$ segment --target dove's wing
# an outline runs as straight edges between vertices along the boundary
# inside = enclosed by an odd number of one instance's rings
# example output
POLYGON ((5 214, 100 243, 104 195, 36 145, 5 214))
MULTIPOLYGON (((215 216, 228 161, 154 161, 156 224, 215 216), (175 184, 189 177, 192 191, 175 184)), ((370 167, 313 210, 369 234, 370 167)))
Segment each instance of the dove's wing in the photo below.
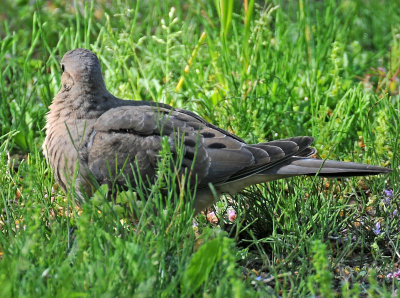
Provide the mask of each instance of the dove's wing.
MULTIPOLYGON (((137 165, 141 176, 151 178, 155 175, 158 153, 162 149, 162 137, 167 137, 172 153, 178 153, 180 144, 183 148, 183 167, 192 168, 192 173, 196 176, 200 185, 205 185, 209 182, 223 182, 231 176, 248 167, 254 166, 259 161, 265 162, 266 154, 261 150, 247 145, 238 138, 234 138, 228 133, 207 125, 205 121, 198 117, 194 117, 190 114, 166 108, 146 105, 141 106, 135 105, 114 108, 104 113, 96 122, 88 146, 88 168, 99 183, 108 183, 111 176, 116 174, 115 168, 121 169, 126 162, 137 165), (110 168, 113 171, 110 176, 110 168)), ((124 171, 126 175, 130 176, 131 169, 128 165, 124 171)))
MULTIPOLYGON (((304 154, 308 155, 314 153, 313 149, 308 147, 314 139, 310 137, 296 137, 290 139, 252 145, 247 144, 239 138, 221 129, 217 129, 199 117, 189 112, 182 110, 173 110, 167 106, 136 105, 132 106, 123 106, 111 109, 103 114, 96 122, 88 146, 88 167, 98 182, 105 183, 109 182, 112 176, 117 174, 115 169, 120 169, 127 164, 137 164, 140 176, 152 178, 155 174, 158 156, 162 146, 162 138, 167 137, 170 148, 173 153, 177 153, 182 145, 183 155, 183 167, 192 169, 193 177, 197 178, 199 187, 205 186, 210 182, 217 184, 240 179, 265 170, 294 155, 304 154)), ((125 175, 130 176, 132 169, 126 165, 125 175)), ((126 181, 121 180, 121 184, 126 181)))

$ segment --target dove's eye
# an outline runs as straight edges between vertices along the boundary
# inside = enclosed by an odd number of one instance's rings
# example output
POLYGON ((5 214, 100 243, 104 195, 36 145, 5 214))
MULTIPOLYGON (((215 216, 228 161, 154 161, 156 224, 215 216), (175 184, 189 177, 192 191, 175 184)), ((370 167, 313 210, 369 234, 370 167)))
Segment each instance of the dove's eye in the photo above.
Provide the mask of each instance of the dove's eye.
POLYGON ((61 64, 62 72, 66 71, 65 70, 65 68, 64 64, 61 64))

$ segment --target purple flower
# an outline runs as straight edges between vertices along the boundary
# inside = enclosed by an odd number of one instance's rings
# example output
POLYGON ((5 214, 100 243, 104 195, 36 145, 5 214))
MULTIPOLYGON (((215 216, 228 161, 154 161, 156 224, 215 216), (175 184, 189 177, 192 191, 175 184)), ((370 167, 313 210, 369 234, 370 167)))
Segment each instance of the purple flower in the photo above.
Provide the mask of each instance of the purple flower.
POLYGON ((399 278, 400 276, 400 270, 399 270, 393 274, 394 279, 395 278, 399 278))
POLYGON ((381 233, 380 226, 380 221, 378 221, 375 226, 376 227, 371 230, 377 235, 379 235, 381 233))
POLYGON ((384 202, 387 207, 390 203, 393 197, 393 190, 391 189, 386 189, 388 190, 384 190, 384 202))
POLYGON ((386 189, 388 190, 384 190, 385 196, 390 197, 394 196, 393 195, 393 190, 391 189, 386 189))
POLYGON ((235 221, 237 217, 235 210, 232 208, 231 207, 228 211, 228 217, 231 222, 235 221))
POLYGON ((393 279, 398 278, 400 277, 400 270, 397 271, 392 273, 387 274, 387 276, 385 277, 393 279))

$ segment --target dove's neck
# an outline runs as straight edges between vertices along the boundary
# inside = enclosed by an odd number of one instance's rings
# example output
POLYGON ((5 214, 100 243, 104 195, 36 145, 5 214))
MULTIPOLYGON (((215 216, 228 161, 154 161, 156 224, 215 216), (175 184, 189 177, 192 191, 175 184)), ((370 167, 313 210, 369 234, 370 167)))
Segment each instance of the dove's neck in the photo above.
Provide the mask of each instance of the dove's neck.
POLYGON ((104 85, 96 88, 86 84, 81 84, 79 85, 75 85, 69 90, 61 89, 54 99, 52 104, 51 104, 49 113, 58 115, 56 116, 61 122, 71 118, 76 119, 91 119, 96 118, 111 108, 116 106, 117 99, 106 89, 104 85))

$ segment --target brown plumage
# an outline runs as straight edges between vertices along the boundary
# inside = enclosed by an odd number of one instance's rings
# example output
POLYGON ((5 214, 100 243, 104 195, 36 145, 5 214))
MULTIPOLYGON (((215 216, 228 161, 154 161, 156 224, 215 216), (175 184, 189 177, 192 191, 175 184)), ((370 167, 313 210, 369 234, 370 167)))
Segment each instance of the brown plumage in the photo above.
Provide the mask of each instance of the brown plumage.
MULTIPOLYGON (((76 49, 66 53, 61 62, 63 72, 61 80, 62 87, 50 106, 50 110, 47 116, 46 135, 43 150, 53 170, 57 182, 65 190, 73 184, 79 195, 83 190, 90 196, 94 189, 91 182, 94 177, 99 184, 111 183, 109 169, 122 168, 125 162, 137 164, 139 173, 145 180, 155 178, 158 155, 162 145, 162 138, 167 137, 171 151, 176 152, 177 140, 183 137, 183 168, 192 168, 193 177, 197 177, 198 189, 194 205, 197 212, 213 204, 214 198, 208 184, 213 184, 217 194, 226 193, 233 194, 250 185, 293 176, 318 174, 327 177, 339 177, 388 173, 390 169, 362 164, 346 162, 328 161, 310 158, 316 151, 310 146, 314 138, 306 136, 257 144, 247 144, 240 138, 207 122, 192 112, 153 102, 129 101, 118 99, 108 92, 105 86, 97 56, 87 49, 76 49)), ((124 175, 129 178, 133 178, 131 166, 125 166, 124 175)), ((122 176, 116 180, 120 186, 124 186, 126 180, 122 176)))

